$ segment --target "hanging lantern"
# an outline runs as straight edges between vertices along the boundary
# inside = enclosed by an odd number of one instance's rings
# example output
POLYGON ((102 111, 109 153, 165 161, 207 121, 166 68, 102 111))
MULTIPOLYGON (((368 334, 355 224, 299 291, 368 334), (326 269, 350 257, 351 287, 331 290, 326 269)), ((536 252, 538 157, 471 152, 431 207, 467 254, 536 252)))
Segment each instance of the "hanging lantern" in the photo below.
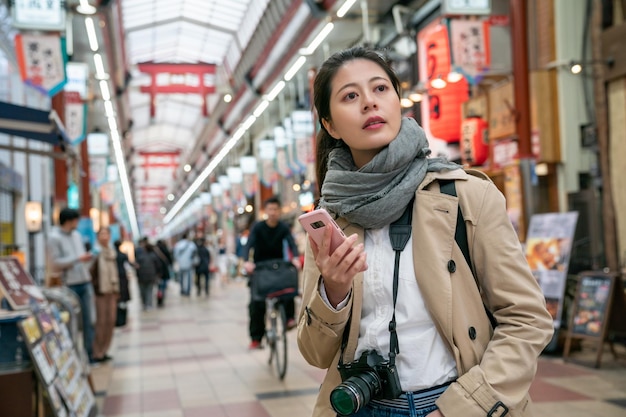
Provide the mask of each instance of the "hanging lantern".
POLYGON ((454 83, 449 82, 442 88, 437 89, 433 88, 429 88, 429 121, 431 133, 437 138, 450 142, 455 142, 460 140, 460 127, 462 119, 462 104, 469 99, 469 91, 467 79, 463 78, 459 81, 454 83))
POLYGON ((448 30, 446 24, 439 24, 428 33, 424 40, 423 44, 426 49, 427 59, 426 65, 427 75, 427 79, 429 82, 435 79, 446 76, 451 70, 450 48, 449 43, 448 30))
POLYGON ((489 148, 487 139, 488 127, 488 123, 483 119, 479 117, 469 117, 462 121, 461 126, 461 132, 460 149, 462 162, 471 166, 479 166, 484 164, 487 160, 489 148))

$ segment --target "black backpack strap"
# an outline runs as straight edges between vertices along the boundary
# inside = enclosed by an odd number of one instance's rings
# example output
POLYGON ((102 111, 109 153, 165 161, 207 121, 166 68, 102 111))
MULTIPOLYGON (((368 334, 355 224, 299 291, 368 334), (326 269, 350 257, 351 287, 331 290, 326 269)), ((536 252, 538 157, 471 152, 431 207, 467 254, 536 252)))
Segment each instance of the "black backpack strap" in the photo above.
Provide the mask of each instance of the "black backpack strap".
MULTIPOLYGON (((455 233, 455 239, 463 254, 465 259, 473 273, 473 270, 470 257, 467 236, 467 232, 465 227, 464 220, 460 205, 458 203, 457 219, 455 233)), ((440 181, 439 180, 441 193, 456 197, 457 195, 454 180, 444 180, 440 181)))
MULTIPOLYGON (((460 204, 458 204, 457 218, 455 232, 455 241, 461 250, 468 265, 474 277, 475 275, 472 265, 470 256, 467 236, 467 232, 460 204)), ((455 185, 455 180, 439 180, 440 188, 441 193, 456 197, 457 197, 455 185)), ((497 326, 497 321, 489 309, 484 305, 485 310, 493 329, 497 326)))

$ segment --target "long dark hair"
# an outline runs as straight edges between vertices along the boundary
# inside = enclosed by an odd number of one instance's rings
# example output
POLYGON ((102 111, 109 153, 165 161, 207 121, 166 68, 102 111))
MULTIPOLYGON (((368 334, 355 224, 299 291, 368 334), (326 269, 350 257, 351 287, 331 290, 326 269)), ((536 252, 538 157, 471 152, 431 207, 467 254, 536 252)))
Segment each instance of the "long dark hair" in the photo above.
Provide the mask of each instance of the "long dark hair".
MULTIPOLYGON (((399 98, 400 96, 400 82, 390 63, 379 50, 358 46, 335 53, 324 62, 320 68, 314 82, 314 104, 319 120, 331 121, 330 108, 330 99, 332 91, 332 82, 339 69, 347 62, 357 59, 367 59, 379 65, 387 74, 399 98)), ((316 139, 316 172, 318 188, 321 195, 321 190, 327 170, 328 155, 333 148, 341 146, 347 146, 343 141, 334 139, 326 130, 322 124, 316 139)))

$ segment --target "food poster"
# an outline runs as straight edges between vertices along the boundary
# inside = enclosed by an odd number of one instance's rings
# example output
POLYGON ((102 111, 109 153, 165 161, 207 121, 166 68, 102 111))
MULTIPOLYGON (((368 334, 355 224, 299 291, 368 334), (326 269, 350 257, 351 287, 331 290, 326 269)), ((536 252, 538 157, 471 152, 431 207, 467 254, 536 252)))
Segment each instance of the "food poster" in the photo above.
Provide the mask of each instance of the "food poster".
POLYGON ((608 309, 608 303, 611 296, 611 291, 612 281, 610 276, 582 276, 579 284, 578 295, 572 320, 572 333, 597 337, 601 336, 602 330, 602 326, 605 320, 608 309))
POLYGON ((531 217, 526 243, 526 258, 533 274, 537 280, 544 294, 548 310, 552 316, 555 328, 559 328, 561 323, 562 309, 568 269, 573 239, 577 222, 578 212, 568 212, 566 213, 552 213, 536 214, 531 217))

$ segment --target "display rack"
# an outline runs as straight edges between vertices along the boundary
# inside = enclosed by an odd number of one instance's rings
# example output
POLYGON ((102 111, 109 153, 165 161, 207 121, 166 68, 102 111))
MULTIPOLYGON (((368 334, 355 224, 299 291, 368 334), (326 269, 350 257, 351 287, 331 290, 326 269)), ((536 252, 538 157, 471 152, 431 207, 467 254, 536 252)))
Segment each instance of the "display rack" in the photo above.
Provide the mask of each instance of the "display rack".
POLYGON ((89 374, 88 366, 82 361, 66 323, 62 320, 59 309, 54 303, 50 303, 36 285, 31 277, 14 257, 0 257, 0 293, 13 310, 19 311, 24 317, 16 323, 29 355, 39 383, 38 389, 46 398, 55 417, 96 417, 97 409, 94 395, 88 380, 89 374))

